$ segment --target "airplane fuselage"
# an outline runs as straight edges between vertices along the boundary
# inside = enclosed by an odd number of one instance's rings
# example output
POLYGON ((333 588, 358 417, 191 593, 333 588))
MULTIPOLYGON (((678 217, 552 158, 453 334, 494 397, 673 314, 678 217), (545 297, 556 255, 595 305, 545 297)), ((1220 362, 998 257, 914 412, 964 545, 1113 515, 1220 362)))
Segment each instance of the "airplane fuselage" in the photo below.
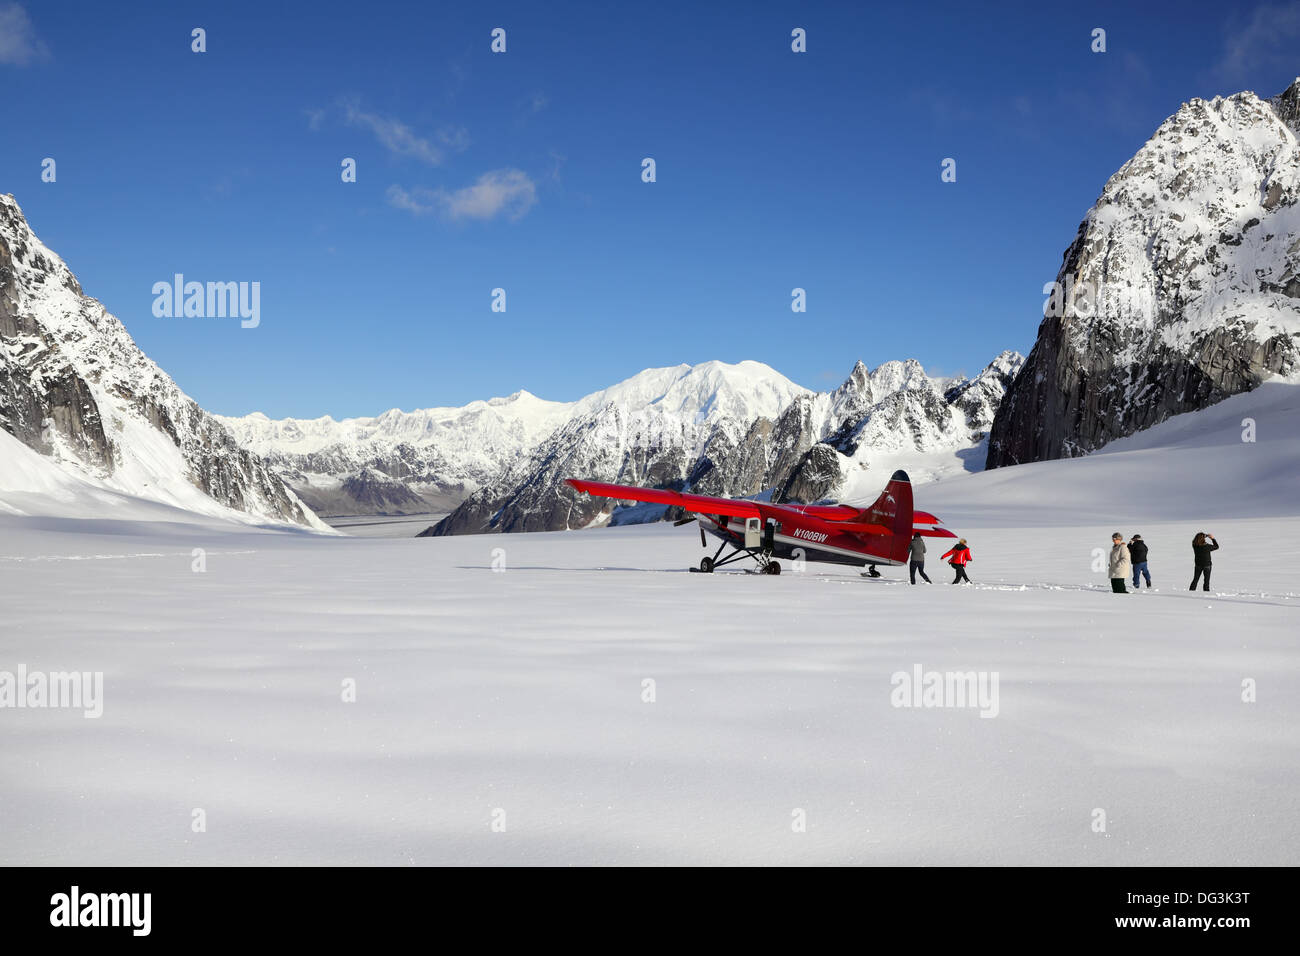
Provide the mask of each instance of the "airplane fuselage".
MULTIPOLYGON (((884 552, 884 547, 872 547, 872 538, 879 537, 842 533, 837 534, 799 526, 797 515, 792 514, 788 517, 777 521, 773 538, 772 556, 776 558, 853 565, 875 564, 880 565, 899 565, 904 562, 891 559, 884 552)), ((745 538, 745 518, 701 515, 698 520, 701 527, 708 533, 737 547, 742 546, 745 538)))

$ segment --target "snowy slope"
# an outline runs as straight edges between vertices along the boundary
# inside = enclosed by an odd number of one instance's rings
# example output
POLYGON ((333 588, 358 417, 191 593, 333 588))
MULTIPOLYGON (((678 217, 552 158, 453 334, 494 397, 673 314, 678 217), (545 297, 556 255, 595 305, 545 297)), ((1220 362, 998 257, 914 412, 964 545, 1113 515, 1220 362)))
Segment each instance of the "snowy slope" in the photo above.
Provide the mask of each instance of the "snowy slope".
MULTIPOLYGON (((85 520, 103 528, 118 527, 137 534, 143 523, 223 529, 230 533, 248 532, 250 526, 277 531, 303 531, 306 525, 273 519, 226 507, 209 498, 187 498, 180 504, 124 492, 117 486, 64 467, 58 462, 31 449, 0 429, 0 514, 30 517, 39 527, 60 527, 64 519, 85 520)), ((313 533, 334 533, 326 526, 310 526, 313 533)))
POLYGON ((0 429, 72 474, 132 497, 145 498, 198 512, 238 510, 256 520, 283 521, 322 529, 326 528, 257 457, 240 448, 224 428, 179 389, 171 379, 137 347, 120 321, 84 293, 65 263, 35 237, 12 195, 0 195, 0 429))
MULTIPOLYGON (((924 500, 953 526, 970 521, 1020 526, 1059 523, 1059 515, 1130 526, 1149 516, 1198 524, 1213 518, 1300 516, 1300 382, 1275 379, 1248 393, 1234 396, 1206 409, 1176 416, 1146 431, 1113 442, 1095 453, 1073 460, 1067 469, 1054 462, 1039 462, 988 471, 924 488, 924 500), (1248 422, 1253 422, 1255 442, 1243 441, 1248 422)), ((1194 531, 1207 529, 1189 526, 1188 541, 1194 531)))
POLYGON ((97 494, 100 490, 86 480, 59 467, 56 463, 32 450, 4 431, 0 431, 0 513, 19 514, 30 513, 19 504, 36 504, 38 514, 59 513, 61 504, 73 506, 83 502, 93 508, 109 496, 97 494))
MULTIPOLYGON (((1296 652, 1300 510, 1293 483, 1300 461, 1299 387, 1273 383, 1091 455, 948 479, 918 488, 916 500, 972 541, 974 587, 908 586, 898 569, 873 582, 848 569, 813 565, 778 576, 686 573, 700 551, 694 529, 658 525, 510 536, 383 540, 237 533, 194 525, 104 529, 101 522, 0 516, 0 584, 7 620, 0 632, 0 667, 103 670, 104 714, 92 721, 71 710, 4 710, 0 864, 671 864, 1290 865, 1300 853, 1300 655, 1296 652), (998 712, 893 707, 894 676, 917 668, 998 675, 998 712), (1148 539, 1156 590, 1112 596, 1092 554, 1117 529, 1148 539), (1199 528, 1218 534, 1214 591, 1189 593, 1190 537, 1199 528), (1256 419, 1258 442, 1239 442, 1244 417, 1256 419), (207 549, 207 572, 191 571, 193 547, 207 549), (194 807, 206 810, 207 832, 189 829, 194 807), (342 681, 356 681, 356 703, 341 701, 342 681), (1254 704, 1241 699, 1245 680, 1258 687, 1254 704), (807 816, 806 833, 791 830, 796 810, 807 816)), ((929 574, 947 580, 935 554, 929 574)))

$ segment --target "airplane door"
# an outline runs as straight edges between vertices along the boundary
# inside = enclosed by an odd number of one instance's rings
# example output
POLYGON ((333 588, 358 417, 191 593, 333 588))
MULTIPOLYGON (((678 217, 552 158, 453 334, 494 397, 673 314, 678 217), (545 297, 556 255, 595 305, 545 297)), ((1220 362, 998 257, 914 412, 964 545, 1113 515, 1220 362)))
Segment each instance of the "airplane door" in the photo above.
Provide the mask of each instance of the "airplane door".
POLYGON ((759 549, 762 545, 762 523, 760 518, 745 518, 745 548, 759 549))

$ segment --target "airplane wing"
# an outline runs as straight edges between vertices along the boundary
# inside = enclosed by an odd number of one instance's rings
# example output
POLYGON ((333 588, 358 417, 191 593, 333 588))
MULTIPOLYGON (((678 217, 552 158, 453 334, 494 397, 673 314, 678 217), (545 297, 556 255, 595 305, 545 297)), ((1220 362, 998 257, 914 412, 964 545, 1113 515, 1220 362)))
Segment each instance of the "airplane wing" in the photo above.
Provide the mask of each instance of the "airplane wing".
POLYGON ((957 538, 956 534, 945 528, 940 527, 941 523, 940 519, 930 513, 921 511, 913 511, 914 530, 924 537, 947 538, 957 538))
MULTIPOLYGON (((566 483, 576 490, 593 496, 677 506, 690 513, 745 518, 781 518, 785 513, 796 519, 802 526, 827 533, 846 533, 876 535, 891 533, 891 529, 880 524, 861 521, 869 512, 841 505, 829 506, 793 506, 699 495, 663 489, 654 489, 576 479, 566 479, 566 483)), ((956 534, 941 526, 941 520, 928 512, 913 511, 913 529, 924 537, 939 538, 957 538, 956 534)))
POLYGON ((593 496, 679 506, 692 513, 719 515, 731 517, 762 517, 762 512, 754 502, 712 497, 661 489, 652 489, 566 478, 566 483, 575 489, 593 496))
POLYGON ((653 489, 596 482, 579 479, 566 479, 566 483, 577 490, 594 496, 678 506, 691 513, 750 518, 774 517, 780 519, 784 514, 797 518, 801 526, 827 533, 888 534, 889 529, 881 525, 871 523, 823 520, 782 505, 698 495, 662 489, 653 489))

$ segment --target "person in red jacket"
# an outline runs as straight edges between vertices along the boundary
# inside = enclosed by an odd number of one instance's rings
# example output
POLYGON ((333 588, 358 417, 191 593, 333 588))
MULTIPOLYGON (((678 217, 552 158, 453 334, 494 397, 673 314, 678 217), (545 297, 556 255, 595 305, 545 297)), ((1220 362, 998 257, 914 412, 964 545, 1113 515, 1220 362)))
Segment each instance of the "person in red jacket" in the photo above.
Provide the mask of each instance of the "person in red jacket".
POLYGON ((941 559, 947 559, 951 556, 949 563, 954 569, 956 574, 952 584, 956 584, 961 582, 972 583, 965 573, 964 567, 972 559, 970 550, 966 543, 966 539, 962 538, 951 550, 942 555, 941 559))

